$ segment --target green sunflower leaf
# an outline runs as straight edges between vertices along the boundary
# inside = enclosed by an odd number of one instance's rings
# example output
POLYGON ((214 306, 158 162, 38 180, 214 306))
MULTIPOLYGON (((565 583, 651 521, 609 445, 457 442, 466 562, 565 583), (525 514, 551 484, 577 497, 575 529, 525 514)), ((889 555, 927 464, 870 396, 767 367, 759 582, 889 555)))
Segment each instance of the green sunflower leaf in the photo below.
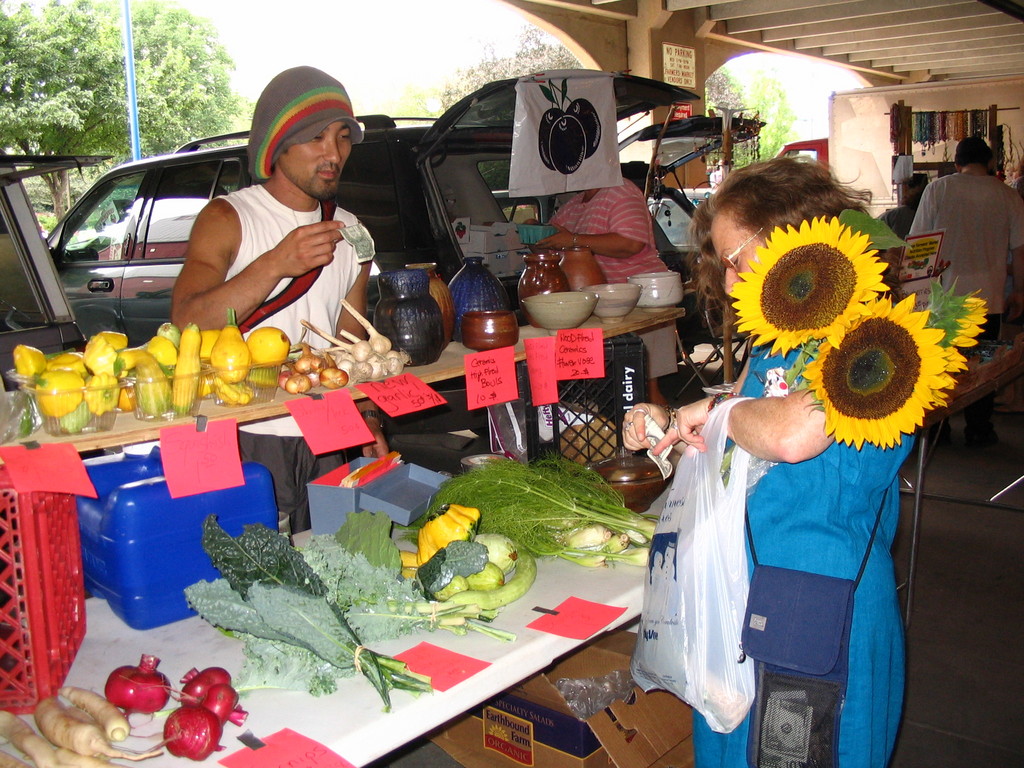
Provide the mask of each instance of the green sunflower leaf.
POLYGON ((872 248, 880 251, 907 245, 906 241, 898 237, 885 222, 874 218, 863 212, 847 209, 842 212, 839 217, 841 223, 854 231, 868 236, 872 248))

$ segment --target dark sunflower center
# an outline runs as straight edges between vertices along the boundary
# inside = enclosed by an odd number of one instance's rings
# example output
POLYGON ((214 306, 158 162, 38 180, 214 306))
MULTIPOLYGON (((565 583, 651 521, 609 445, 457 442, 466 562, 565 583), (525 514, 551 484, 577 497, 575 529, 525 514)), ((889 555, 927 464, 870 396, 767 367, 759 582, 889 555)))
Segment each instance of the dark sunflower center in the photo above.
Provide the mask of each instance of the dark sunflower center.
POLYGON ((839 412, 847 417, 861 419, 881 419, 899 411, 912 395, 921 369, 921 356, 912 334, 901 326, 885 318, 871 318, 844 336, 841 347, 830 351, 822 366, 822 379, 828 399, 839 412))
POLYGON ((848 257, 836 248, 822 243, 812 243, 794 248, 781 257, 765 276, 761 299, 762 313, 771 325, 784 331, 797 331, 827 327, 847 308, 855 290, 857 278, 856 269, 848 257))

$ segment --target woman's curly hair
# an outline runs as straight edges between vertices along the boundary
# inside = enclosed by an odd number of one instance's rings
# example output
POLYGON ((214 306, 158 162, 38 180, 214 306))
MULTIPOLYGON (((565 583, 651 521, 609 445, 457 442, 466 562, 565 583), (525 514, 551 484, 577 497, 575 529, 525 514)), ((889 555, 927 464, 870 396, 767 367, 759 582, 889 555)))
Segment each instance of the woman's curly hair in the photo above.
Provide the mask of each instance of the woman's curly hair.
POLYGON ((711 240, 711 222, 716 215, 727 213, 742 227, 752 232, 762 229, 762 236, 767 237, 775 227, 799 226, 802 221, 818 217, 836 217, 845 209, 865 211, 871 193, 850 188, 839 183, 828 168, 815 161, 792 158, 777 158, 753 164, 731 172, 710 198, 697 206, 691 225, 693 240, 700 247, 691 271, 699 298, 710 316, 717 317, 728 300, 724 286, 724 265, 711 240))

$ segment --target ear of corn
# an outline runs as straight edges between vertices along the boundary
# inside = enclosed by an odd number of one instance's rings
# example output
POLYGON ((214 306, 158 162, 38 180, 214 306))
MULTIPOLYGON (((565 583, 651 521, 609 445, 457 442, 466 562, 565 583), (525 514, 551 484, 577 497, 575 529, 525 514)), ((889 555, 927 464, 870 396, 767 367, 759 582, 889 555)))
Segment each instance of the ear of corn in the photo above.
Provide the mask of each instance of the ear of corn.
POLYGON ((200 354, 202 339, 200 330, 196 324, 190 323, 181 332, 177 360, 172 383, 172 403, 175 414, 179 416, 186 415, 191 412, 197 396, 198 380, 201 365, 200 354))

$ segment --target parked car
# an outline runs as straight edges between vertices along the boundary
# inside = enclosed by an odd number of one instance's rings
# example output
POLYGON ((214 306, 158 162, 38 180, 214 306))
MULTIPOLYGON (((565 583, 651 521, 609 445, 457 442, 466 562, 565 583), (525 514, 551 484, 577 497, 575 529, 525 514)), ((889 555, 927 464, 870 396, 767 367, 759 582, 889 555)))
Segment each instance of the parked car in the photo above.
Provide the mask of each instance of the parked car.
MULTIPOLYGON (((43 239, 39 223, 32 209, 21 180, 29 176, 97 161, 101 159, 51 156, 22 156, 0 155, 0 370, 6 372, 13 368, 12 351, 19 343, 34 346, 47 353, 60 351, 76 345, 83 340, 43 239)), ((5 389, 13 388, 13 382, 5 381, 5 389)))
MULTIPOLYGON (((432 124, 412 123, 378 115, 363 116, 364 141, 354 147, 343 173, 337 203, 356 215, 369 228, 377 246, 376 269, 399 269, 411 263, 435 262, 447 279, 460 269, 463 256, 451 222, 458 220, 477 222, 547 220, 554 207, 554 197, 509 198, 508 191, 516 79, 494 82, 460 101, 432 124)), ((249 184, 243 133, 226 147, 204 148, 210 141, 195 142, 173 153, 122 165, 102 176, 55 228, 48 239, 60 279, 84 334, 104 329, 127 332, 131 344, 144 343, 169 316, 171 292, 182 263, 187 238, 195 217, 209 199, 249 184)), ((615 93, 619 120, 677 102, 697 100, 697 95, 665 83, 626 75, 615 75, 615 93)))

